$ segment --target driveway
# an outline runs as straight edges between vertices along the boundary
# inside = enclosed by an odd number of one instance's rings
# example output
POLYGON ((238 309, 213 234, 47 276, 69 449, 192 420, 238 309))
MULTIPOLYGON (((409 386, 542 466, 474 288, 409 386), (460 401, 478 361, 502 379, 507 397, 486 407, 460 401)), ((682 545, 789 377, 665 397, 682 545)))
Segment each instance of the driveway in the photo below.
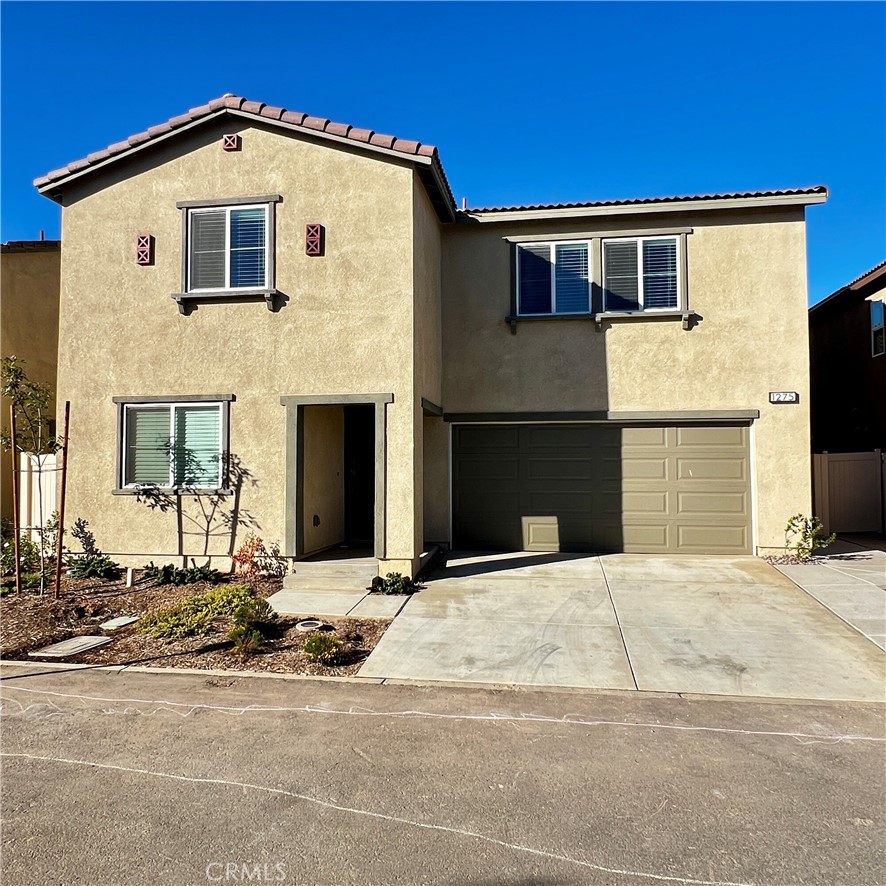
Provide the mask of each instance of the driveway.
POLYGON ((359 672, 365 677, 656 691, 789 698, 883 701, 886 682, 886 657, 881 649, 775 568, 756 558, 629 555, 590 556, 528 553, 506 554, 453 553, 427 586, 408 602, 359 672))

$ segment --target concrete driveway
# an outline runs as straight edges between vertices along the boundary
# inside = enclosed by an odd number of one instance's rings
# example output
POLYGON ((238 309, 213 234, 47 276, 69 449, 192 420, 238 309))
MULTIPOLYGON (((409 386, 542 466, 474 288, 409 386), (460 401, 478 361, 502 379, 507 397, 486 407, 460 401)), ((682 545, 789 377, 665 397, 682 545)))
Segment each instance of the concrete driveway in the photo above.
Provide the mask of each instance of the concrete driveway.
POLYGON ((409 679, 792 698, 882 701, 886 692, 886 656, 876 644, 850 626, 785 575, 758 558, 631 555, 489 554, 453 553, 427 586, 407 603, 360 671, 360 676, 409 679))

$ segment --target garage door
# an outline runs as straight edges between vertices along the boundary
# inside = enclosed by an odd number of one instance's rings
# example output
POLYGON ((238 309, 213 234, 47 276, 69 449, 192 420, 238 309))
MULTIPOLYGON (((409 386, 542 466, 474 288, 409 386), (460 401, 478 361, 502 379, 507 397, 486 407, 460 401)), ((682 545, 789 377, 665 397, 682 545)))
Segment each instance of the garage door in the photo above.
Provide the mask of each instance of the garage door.
POLYGON ((585 424, 502 425, 455 425, 453 429, 453 543, 458 549, 602 551, 744 554, 751 552, 748 426, 621 426, 585 424))

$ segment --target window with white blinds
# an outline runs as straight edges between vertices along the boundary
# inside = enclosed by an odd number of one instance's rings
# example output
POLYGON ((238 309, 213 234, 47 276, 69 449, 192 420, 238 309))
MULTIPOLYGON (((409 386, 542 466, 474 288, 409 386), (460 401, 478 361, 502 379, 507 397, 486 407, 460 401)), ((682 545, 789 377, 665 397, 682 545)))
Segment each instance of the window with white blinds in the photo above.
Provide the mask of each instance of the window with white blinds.
POLYGON ((680 295, 678 291, 677 237, 651 237, 643 238, 603 240, 603 283, 604 311, 634 312, 678 308, 680 304, 680 295))
POLYGON ((268 205, 189 209, 188 215, 188 292, 267 288, 268 248, 268 205))
POLYGON ((163 488, 219 488, 222 484, 223 451, 222 442, 222 403, 199 403, 177 404, 129 404, 125 405, 122 476, 123 486, 155 486, 163 488))
POLYGON ((565 242, 557 243, 521 244, 517 249, 518 313, 522 315, 567 314, 587 314, 590 310, 589 263, 589 242, 565 242))

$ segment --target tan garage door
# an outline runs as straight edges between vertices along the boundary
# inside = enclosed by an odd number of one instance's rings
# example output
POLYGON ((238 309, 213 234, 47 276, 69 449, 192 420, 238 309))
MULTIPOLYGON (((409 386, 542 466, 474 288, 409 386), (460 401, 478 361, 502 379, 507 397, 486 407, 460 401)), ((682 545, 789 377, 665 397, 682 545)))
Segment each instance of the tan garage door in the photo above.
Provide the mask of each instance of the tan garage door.
POLYGON ((453 430, 453 544, 461 549, 603 551, 742 554, 751 552, 748 426, 621 426, 584 424, 510 425, 456 425, 453 430))

